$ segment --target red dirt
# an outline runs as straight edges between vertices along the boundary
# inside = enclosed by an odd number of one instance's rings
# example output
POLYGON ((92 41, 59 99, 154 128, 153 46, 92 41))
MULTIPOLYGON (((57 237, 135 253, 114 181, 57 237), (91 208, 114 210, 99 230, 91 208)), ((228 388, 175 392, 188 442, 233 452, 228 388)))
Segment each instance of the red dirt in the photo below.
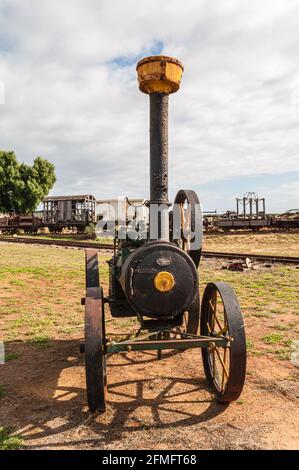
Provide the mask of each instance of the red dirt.
POLYGON ((109 394, 107 412, 103 415, 88 412, 86 404, 83 357, 78 352, 79 340, 65 341, 51 341, 49 349, 39 350, 33 346, 15 343, 13 349, 21 352, 21 359, 7 363, 1 380, 8 394, 1 402, 0 422, 15 429, 24 438, 26 447, 30 449, 87 449, 91 448, 104 449, 250 449, 297 449, 299 444, 298 383, 290 380, 295 368, 287 362, 283 369, 279 360, 253 356, 249 360, 247 383, 240 401, 227 406, 215 403, 206 387, 199 352, 194 350, 179 353, 165 352, 161 361, 156 361, 156 353, 132 353, 110 357, 108 361, 109 394))

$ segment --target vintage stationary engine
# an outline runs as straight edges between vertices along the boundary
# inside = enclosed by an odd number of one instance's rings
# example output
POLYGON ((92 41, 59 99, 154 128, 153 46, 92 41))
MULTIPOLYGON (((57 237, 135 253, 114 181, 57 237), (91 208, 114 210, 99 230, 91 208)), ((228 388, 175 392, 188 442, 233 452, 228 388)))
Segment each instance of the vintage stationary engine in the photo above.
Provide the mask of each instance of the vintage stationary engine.
MULTIPOLYGON (((137 315, 142 323, 147 317, 158 320, 160 324, 167 319, 178 324, 182 322, 184 314, 194 302, 198 288, 198 278, 196 266, 189 253, 183 250, 173 239, 171 223, 173 219, 168 196, 168 106, 169 94, 176 92, 179 88, 183 67, 179 61, 169 57, 160 56, 147 58, 140 61, 137 66, 138 77, 140 90, 149 95, 150 103, 150 199, 146 202, 150 210, 150 220, 146 236, 142 239, 138 238, 134 240, 128 239, 120 241, 116 239, 115 255, 110 262, 110 292, 111 312, 113 316, 137 315)), ((202 241, 201 226, 202 228, 200 204, 195 195, 192 191, 193 201, 198 206, 193 208, 193 218, 197 217, 198 234, 193 233, 193 237, 198 236, 198 246, 202 241)), ((178 202, 182 205, 188 201, 188 194, 183 194, 178 202)), ((200 245, 197 250, 197 266, 200 256, 200 245)), ((178 240, 181 240, 181 227, 178 240)), ((185 227, 185 235, 189 229, 185 227)))
POLYGON ((243 320, 238 301, 231 287, 223 282, 209 283, 205 289, 200 310, 198 269, 201 257, 202 237, 202 216, 200 204, 196 193, 191 190, 179 190, 172 205, 168 197, 168 107, 169 95, 179 90, 183 69, 182 64, 174 58, 163 56, 153 56, 142 60, 136 65, 140 90, 149 95, 150 107, 150 198, 146 203, 149 213, 149 222, 131 236, 127 218, 118 216, 114 239, 114 253, 109 263, 109 294, 104 295, 100 285, 97 250, 86 250, 86 257, 85 340, 84 346, 88 402, 90 409, 104 411, 106 406, 106 358, 109 354, 132 351, 157 350, 159 358, 163 349, 175 349, 202 348, 203 363, 208 382, 219 401, 228 402, 237 399, 243 388, 246 365, 246 346, 243 320), (127 341, 111 342, 106 337, 104 307, 108 303, 112 317, 136 316, 141 325, 136 337, 127 341), (141 331, 148 336, 145 341, 138 336, 141 331))

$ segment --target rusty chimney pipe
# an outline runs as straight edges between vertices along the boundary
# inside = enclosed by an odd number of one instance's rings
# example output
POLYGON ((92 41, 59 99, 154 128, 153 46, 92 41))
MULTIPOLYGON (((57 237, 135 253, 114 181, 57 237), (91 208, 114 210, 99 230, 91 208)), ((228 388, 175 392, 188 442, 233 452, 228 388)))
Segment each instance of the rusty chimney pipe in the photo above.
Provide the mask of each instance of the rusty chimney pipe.
POLYGON ((137 63, 137 67, 138 81, 140 90, 145 93, 150 95, 150 205, 158 205, 162 204, 166 207, 161 209, 161 214, 158 231, 158 238, 164 240, 169 240, 169 217, 168 208, 169 204, 168 195, 168 110, 169 94, 178 91, 183 71, 183 65, 176 59, 165 56, 152 56, 143 59, 137 63))

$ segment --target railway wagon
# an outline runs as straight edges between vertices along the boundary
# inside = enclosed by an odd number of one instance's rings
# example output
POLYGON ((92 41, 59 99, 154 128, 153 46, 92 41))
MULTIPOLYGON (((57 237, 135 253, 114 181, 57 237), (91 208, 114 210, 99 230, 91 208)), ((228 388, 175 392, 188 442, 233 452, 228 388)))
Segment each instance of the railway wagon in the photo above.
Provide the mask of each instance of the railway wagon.
POLYGON ((86 227, 90 224, 96 223, 96 200, 94 196, 90 195, 74 195, 70 196, 58 196, 46 197, 43 201, 43 226, 49 228, 50 232, 60 233, 64 227, 72 230, 76 229, 78 233, 82 233, 86 227))

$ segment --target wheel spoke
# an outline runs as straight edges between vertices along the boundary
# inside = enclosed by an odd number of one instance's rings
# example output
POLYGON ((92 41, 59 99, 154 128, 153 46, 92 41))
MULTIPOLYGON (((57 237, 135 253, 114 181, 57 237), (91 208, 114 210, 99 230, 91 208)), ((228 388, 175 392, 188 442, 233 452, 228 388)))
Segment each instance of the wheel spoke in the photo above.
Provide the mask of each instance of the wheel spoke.
MULTIPOLYGON (((224 379, 225 373, 224 375, 224 370, 223 368, 222 377, 221 390, 223 393, 224 389, 224 379)), ((224 355, 223 360, 226 368, 226 360, 227 352, 227 348, 224 348, 224 355)))
POLYGON ((213 378, 215 381, 216 369, 215 353, 215 349, 214 347, 212 351, 213 363, 213 378))
POLYGON ((220 336, 226 332, 227 332, 227 330, 225 326, 223 328, 219 321, 217 317, 215 317, 217 323, 220 330, 217 335, 220 336))
POLYGON ((184 234, 185 220, 185 216, 183 204, 180 204, 180 208, 181 222, 181 233, 182 231, 181 235, 183 240, 184 240, 184 234))
POLYGON ((227 379, 228 379, 228 372, 221 356, 219 352, 217 347, 215 347, 215 350, 216 352, 220 362, 223 368, 223 370, 225 374, 227 379))
POLYGON ((216 310, 217 308, 217 296, 214 297, 213 302, 210 300, 209 299, 209 303, 211 310, 212 314, 211 323, 212 328, 211 328, 214 333, 215 327, 216 310))
POLYGON ((213 332, 215 328, 215 322, 216 322, 220 330, 220 332, 218 332, 217 336, 220 336, 226 332, 227 332, 227 328, 225 314, 224 315, 224 326, 222 326, 218 318, 216 313, 217 301, 216 301, 214 305, 210 299, 209 302, 213 314, 212 318, 213 332))

